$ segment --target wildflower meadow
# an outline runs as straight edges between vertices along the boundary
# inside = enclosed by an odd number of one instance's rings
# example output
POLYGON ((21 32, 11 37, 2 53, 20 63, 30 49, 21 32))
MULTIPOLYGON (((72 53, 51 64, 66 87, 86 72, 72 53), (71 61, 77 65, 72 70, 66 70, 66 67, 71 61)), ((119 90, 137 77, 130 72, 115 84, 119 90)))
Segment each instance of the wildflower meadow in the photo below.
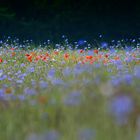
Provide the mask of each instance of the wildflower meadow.
POLYGON ((106 42, 100 42, 95 44, 91 44, 84 40, 80 40, 76 42, 70 43, 66 38, 63 43, 54 44, 49 40, 44 43, 36 45, 31 41, 28 40, 20 43, 18 39, 12 40, 8 39, 0 41, 0 140, 140 140, 140 40, 135 40, 135 39, 106 42))

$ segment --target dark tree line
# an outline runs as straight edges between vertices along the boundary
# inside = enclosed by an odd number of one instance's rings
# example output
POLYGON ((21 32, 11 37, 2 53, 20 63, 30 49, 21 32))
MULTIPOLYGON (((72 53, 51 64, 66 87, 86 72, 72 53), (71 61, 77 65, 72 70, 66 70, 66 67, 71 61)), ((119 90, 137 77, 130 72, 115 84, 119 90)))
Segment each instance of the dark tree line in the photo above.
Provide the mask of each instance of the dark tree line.
POLYGON ((9 18, 16 18, 21 19, 26 18, 24 19, 46 20, 49 18, 54 18, 58 16, 70 16, 70 15, 79 17, 79 18, 83 16, 85 17, 89 15, 90 17, 99 16, 106 16, 104 17, 111 16, 121 16, 133 16, 140 17, 140 6, 139 2, 127 1, 122 1, 122 2, 117 0, 109 1, 110 0, 105 1, 101 0, 55 0, 1 0, 0 7, 0 16, 4 18, 9 16, 9 18))
POLYGON ((0 24, 2 28, 0 28, 0 34, 8 33, 6 34, 12 33, 18 35, 22 35, 26 34, 30 36, 35 34, 37 39, 39 33, 42 37, 47 35, 50 36, 56 34, 61 34, 65 33, 72 34, 77 34, 77 37, 80 37, 81 34, 86 34, 90 36, 99 32, 109 32, 113 34, 118 34, 118 35, 122 33, 127 35, 133 31, 134 32, 140 28, 139 21, 140 23, 140 2, 129 1, 107 0, 106 1, 100 0, 1 0, 0 7, 0 24))

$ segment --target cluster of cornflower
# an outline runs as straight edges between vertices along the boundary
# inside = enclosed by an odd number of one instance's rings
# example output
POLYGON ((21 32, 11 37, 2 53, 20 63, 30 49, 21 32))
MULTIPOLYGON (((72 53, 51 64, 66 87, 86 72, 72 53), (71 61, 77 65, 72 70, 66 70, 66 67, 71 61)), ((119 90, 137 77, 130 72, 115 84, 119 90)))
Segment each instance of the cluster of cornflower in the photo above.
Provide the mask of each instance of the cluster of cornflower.
MULTIPOLYGON (((140 114, 135 109, 139 107, 138 100, 139 99, 137 93, 140 92, 139 84, 140 80, 140 54, 139 43, 135 40, 131 40, 131 45, 127 45, 126 40, 114 41, 110 43, 104 42, 99 43, 99 48, 92 49, 92 44, 90 44, 84 40, 80 40, 71 45, 66 38, 64 44, 55 44, 56 49, 47 49, 51 44, 49 40, 37 49, 29 49, 33 46, 32 41, 26 41, 21 45, 16 38, 10 45, 8 40, 0 42, 1 46, 0 51, 0 99, 4 107, 9 107, 11 102, 14 104, 18 101, 21 105, 25 104, 36 107, 41 106, 50 108, 60 106, 63 108, 80 108, 79 110, 87 105, 90 109, 95 102, 103 101, 105 106, 101 105, 105 110, 105 112, 111 123, 111 121, 119 127, 124 126, 131 125, 131 120, 132 122, 134 117, 136 123, 140 114)), ((27 136, 27 140, 33 140, 37 139, 46 140, 44 139, 53 140, 61 139, 60 133, 56 130, 50 130, 45 133, 40 133, 36 134, 32 133, 27 136)), ((77 130, 76 138, 80 140, 90 140, 96 137, 94 128, 88 127, 84 127, 77 130)), ((89 112, 88 111, 87 107, 86 113, 91 115, 97 111, 89 112)), ((78 118, 82 115, 78 114, 78 118)), ((102 110, 98 110, 99 113, 102 110)))

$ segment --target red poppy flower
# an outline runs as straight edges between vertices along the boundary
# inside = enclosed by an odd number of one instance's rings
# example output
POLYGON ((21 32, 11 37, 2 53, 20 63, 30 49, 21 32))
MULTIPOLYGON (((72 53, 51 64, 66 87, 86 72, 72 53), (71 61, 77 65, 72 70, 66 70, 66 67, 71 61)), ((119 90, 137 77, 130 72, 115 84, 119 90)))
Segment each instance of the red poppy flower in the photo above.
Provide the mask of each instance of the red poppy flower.
POLYGON ((82 49, 81 48, 80 53, 83 53, 85 51, 82 49))
POLYGON ((67 53, 65 53, 64 56, 65 59, 68 59, 69 58, 69 54, 67 53))
POLYGON ((88 55, 87 57, 86 55, 86 59, 92 59, 94 57, 90 55, 88 55))
POLYGON ((16 49, 14 48, 9 49, 13 51, 16 49))
POLYGON ((29 54, 25 54, 26 57, 27 55, 27 57, 31 55, 29 54))
POLYGON ((116 60, 120 60, 120 57, 119 56, 115 56, 114 59, 116 60))
POLYGON ((95 52, 93 53, 98 54, 99 51, 97 49, 93 51, 95 52))
POLYGON ((57 55, 60 53, 58 51, 54 51, 54 54, 57 55))
POLYGON ((46 53, 46 57, 49 57, 49 53, 46 53))
POLYGON ((0 59, 0 63, 4 62, 3 61, 1 57, 0 59))
POLYGON ((31 55, 27 57, 27 60, 30 62, 32 62, 32 56, 31 55))
POLYGON ((110 56, 107 54, 105 54, 105 57, 108 58, 110 56))
POLYGON ((16 55, 15 51, 14 53, 13 51, 11 55, 12 57, 16 55))

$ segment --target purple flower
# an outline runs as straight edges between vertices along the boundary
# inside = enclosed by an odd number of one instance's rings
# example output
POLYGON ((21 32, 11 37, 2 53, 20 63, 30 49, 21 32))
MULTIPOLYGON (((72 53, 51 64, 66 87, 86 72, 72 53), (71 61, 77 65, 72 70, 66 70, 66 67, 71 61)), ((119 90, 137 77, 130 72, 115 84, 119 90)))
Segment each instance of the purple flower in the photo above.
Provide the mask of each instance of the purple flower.
POLYGON ((0 89, 0 98, 4 96, 5 92, 5 90, 4 89, 0 89))
POLYGON ((113 117, 115 118, 116 122, 120 125, 126 124, 128 122, 128 118, 131 112, 133 111, 134 105, 132 98, 128 96, 124 95, 119 95, 121 96, 114 97, 111 101, 109 105, 110 112, 113 117))
POLYGON ((122 83, 122 79, 120 77, 112 76, 110 81, 111 85, 115 86, 114 87, 118 86, 122 83))
POLYGON ((84 40, 80 40, 76 43, 80 46, 82 46, 86 44, 88 42, 84 40))
POLYGON ((51 79, 55 77, 55 72, 57 71, 53 68, 51 68, 48 72, 47 78, 51 79))
POLYGON ((117 70, 123 70, 124 66, 125 65, 119 64, 117 66, 117 70))
POLYGON ((100 33, 99 38, 102 38, 104 36, 101 34, 100 33))
POLYGON ((54 130, 50 130, 46 133, 37 134, 33 133, 31 134, 25 139, 28 140, 60 140, 60 135, 58 131, 54 130))
POLYGON ((112 48, 108 51, 110 51, 110 54, 115 53, 115 50, 116 49, 112 48))
POLYGON ((17 73, 14 74, 17 75, 21 74, 21 73, 20 69, 17 73))
POLYGON ((28 88, 28 87, 24 89, 24 94, 29 95, 35 95, 36 94, 36 90, 34 89, 28 88))
POLYGON ((132 50, 132 46, 128 46, 124 49, 127 51, 131 51, 132 50))
POLYGON ((136 42, 136 39, 133 39, 132 41, 133 43, 136 42))
POLYGON ((94 65, 96 69, 100 68, 102 66, 98 63, 95 63, 94 65))
POLYGON ((134 69, 134 75, 136 78, 140 78, 140 66, 135 66, 134 69))
POLYGON ((128 64, 129 63, 133 61, 133 58, 129 56, 128 58, 125 58, 125 60, 128 64))
POLYGON ((30 134, 26 139, 27 140, 40 140, 38 135, 34 133, 30 134))
POLYGON ((115 60, 114 63, 116 66, 121 65, 123 65, 122 61, 118 60, 115 60))
POLYGON ((70 68, 68 67, 65 68, 65 70, 64 68, 62 72, 64 76, 69 76, 71 73, 72 72, 70 68))
POLYGON ((93 50, 89 50, 87 55, 91 55, 91 57, 94 53, 93 50))
POLYGON ((82 65, 78 64, 74 66, 76 67, 73 68, 73 74, 76 75, 80 75, 83 71, 84 73, 84 69, 80 66, 82 65))
POLYGON ((24 80, 24 79, 27 75, 28 74, 24 73, 17 76, 17 77, 22 80, 24 80))
POLYGON ((31 84, 33 87, 36 86, 36 81, 32 79, 31 82, 31 84))
POLYGON ((23 82, 23 80, 17 80, 16 83, 18 84, 22 84, 23 82))
POLYGON ((66 37, 66 35, 62 35, 62 38, 65 39, 66 37))
POLYGON ((20 101, 24 101, 26 99, 25 95, 19 95, 17 96, 20 101))
POLYGON ((13 94, 5 94, 3 95, 4 99, 5 100, 15 100, 17 97, 13 94))
POLYGON ((55 78, 51 80, 51 83, 54 85, 63 85, 64 83, 65 82, 61 79, 55 78))
POLYGON ((133 76, 130 74, 125 74, 123 77, 124 82, 129 85, 131 85, 133 81, 133 76))
POLYGON ((102 42, 101 44, 101 48, 107 48, 108 47, 108 43, 106 42, 102 42))
POLYGON ((35 68, 33 67, 28 67, 27 69, 27 73, 33 73, 35 70, 35 68))
POLYGON ((0 81, 5 80, 7 77, 7 75, 3 75, 0 77, 0 81))
POLYGON ((41 137, 43 138, 40 140, 60 140, 60 135, 58 131, 54 130, 51 130, 47 132, 48 133, 41 137))
POLYGON ((136 137, 136 139, 134 140, 140 140, 140 132, 137 132, 136 137))
POLYGON ((40 81, 39 84, 40 87, 43 88, 47 88, 48 87, 48 83, 44 81, 40 81))
POLYGON ((72 106, 76 106, 80 104, 81 102, 81 92, 77 91, 73 91, 75 92, 70 93, 67 95, 66 96, 63 101, 65 105, 72 106))

